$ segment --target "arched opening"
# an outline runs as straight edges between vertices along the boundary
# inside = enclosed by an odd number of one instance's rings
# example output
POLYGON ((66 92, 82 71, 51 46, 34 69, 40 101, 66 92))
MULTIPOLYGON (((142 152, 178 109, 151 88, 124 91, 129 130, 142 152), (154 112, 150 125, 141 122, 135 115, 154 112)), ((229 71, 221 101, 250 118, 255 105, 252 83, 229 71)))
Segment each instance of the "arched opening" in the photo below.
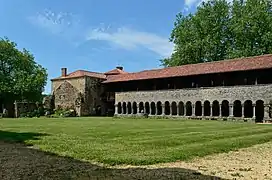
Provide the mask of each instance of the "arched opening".
POLYGON ((211 114, 210 102, 209 101, 205 101, 204 104, 204 116, 210 116, 211 114))
POLYGON ((179 116, 184 116, 185 115, 184 112, 184 104, 181 100, 178 105, 179 112, 179 116))
POLYGON ((159 102, 157 102, 157 115, 162 115, 162 104, 159 100, 159 102))
POLYGON ((264 117, 264 101, 260 100, 259 99, 256 103, 255 114, 256 118, 256 122, 262 122, 264 117))
POLYGON ((244 117, 247 118, 252 118, 253 116, 253 108, 252 101, 250 100, 248 100, 244 102, 244 117))
POLYGON ((127 109, 126 102, 123 102, 122 106, 123 112, 123 114, 126 114, 127 113, 127 109))
POLYGON ((147 101, 145 104, 145 112, 146 114, 150 114, 150 110, 149 103, 147 101))
POLYGON ((128 102, 127 107, 128 114, 131 114, 132 112, 131 102, 128 102))
POLYGON ((117 106, 117 113, 120 114, 122 113, 122 106, 120 101, 117 106))
POLYGON ((156 113, 156 107, 154 102, 151 102, 151 115, 155 115, 156 113))
POLYGON ((192 116, 192 104, 189 100, 187 103, 186 101, 186 116, 192 116))
POLYGON ((272 118, 272 99, 269 103, 269 117, 272 118))
POLYGON ((176 102, 172 102, 171 106, 172 110, 172 115, 177 115, 177 106, 176 102))
POLYGON ((165 103, 165 115, 170 115, 170 104, 167 100, 165 103))
POLYGON ((139 105, 139 113, 144 113, 144 106, 143 102, 140 102, 139 105))
POLYGON ((133 114, 137 114, 137 103, 135 102, 133 102, 133 114))
POLYGON ((222 103, 221 108, 221 112, 223 117, 228 117, 229 115, 229 102, 227 100, 223 100, 222 103))
POLYGON ((235 103, 234 104, 233 111, 234 117, 242 117, 242 106, 241 101, 237 100, 233 102, 235 103))
POLYGON ((220 112, 219 114, 220 111, 220 108, 219 103, 216 99, 214 102, 213 100, 212 109, 212 116, 219 116, 220 112))
POLYGON ((195 115, 198 116, 202 116, 202 108, 201 101, 197 101, 195 104, 195 115))

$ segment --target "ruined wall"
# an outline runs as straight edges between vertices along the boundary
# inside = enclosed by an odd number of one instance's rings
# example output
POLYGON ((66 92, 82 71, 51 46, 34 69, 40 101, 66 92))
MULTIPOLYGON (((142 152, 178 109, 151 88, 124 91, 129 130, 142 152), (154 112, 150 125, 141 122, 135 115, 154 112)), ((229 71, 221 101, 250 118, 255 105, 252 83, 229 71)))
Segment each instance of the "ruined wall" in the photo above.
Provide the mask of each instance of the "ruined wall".
POLYGON ((197 101, 201 101, 202 103, 207 100, 211 102, 217 100, 220 104, 223 100, 227 100, 232 104, 235 100, 239 100, 243 102, 247 100, 251 100, 254 104, 258 100, 263 100, 265 104, 269 104, 272 99, 272 84, 268 85, 257 85, 243 86, 221 87, 198 88, 188 89, 171 90, 149 91, 127 92, 122 92, 116 93, 115 103, 122 102, 138 102, 136 103, 143 102, 156 102, 160 101, 163 103, 166 101, 173 102, 173 101, 177 102, 181 101, 185 102, 190 101, 194 104, 197 101))

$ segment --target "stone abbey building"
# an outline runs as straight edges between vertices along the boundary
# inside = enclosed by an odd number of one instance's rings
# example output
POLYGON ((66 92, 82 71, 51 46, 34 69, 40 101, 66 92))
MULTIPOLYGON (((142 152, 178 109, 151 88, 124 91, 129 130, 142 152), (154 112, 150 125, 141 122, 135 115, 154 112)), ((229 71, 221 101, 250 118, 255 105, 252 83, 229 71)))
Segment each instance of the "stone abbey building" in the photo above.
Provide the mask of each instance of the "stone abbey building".
POLYGON ((132 73, 125 72, 121 66, 106 73, 101 73, 79 70, 68 74, 66 68, 62 68, 62 74, 59 78, 52 79, 52 94, 54 98, 55 108, 69 109, 70 108, 75 109, 79 116, 91 115, 126 116, 132 116, 144 113, 150 116, 165 116, 208 119, 240 119, 251 121, 261 122, 272 119, 271 115, 272 99, 272 54, 253 57, 242 58, 213 62, 194 64, 158 69, 148 70, 132 73))

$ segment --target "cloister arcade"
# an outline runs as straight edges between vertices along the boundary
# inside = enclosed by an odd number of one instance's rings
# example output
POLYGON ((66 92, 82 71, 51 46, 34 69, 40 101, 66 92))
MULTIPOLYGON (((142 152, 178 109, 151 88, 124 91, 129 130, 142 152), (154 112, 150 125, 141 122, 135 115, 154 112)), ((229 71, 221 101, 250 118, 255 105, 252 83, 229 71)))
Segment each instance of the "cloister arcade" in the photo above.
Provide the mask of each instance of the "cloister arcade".
POLYGON ((265 118, 271 118, 271 113, 269 113, 270 105, 265 104, 263 100, 258 100, 255 102, 250 101, 252 100, 247 100, 243 102, 239 100, 235 100, 234 102, 229 102, 228 100, 224 100, 221 102, 215 100, 211 102, 207 100, 203 102, 197 100, 194 104, 190 101, 185 102, 181 101, 175 101, 171 102, 167 101, 163 102, 159 101, 155 102, 138 102, 140 103, 132 102, 121 102, 117 103, 115 109, 118 115, 134 115, 142 113, 145 113, 151 116, 172 116, 177 117, 179 116, 189 118, 202 118, 213 119, 221 118, 223 119, 227 118, 250 119, 256 120, 256 122, 261 122, 265 118))

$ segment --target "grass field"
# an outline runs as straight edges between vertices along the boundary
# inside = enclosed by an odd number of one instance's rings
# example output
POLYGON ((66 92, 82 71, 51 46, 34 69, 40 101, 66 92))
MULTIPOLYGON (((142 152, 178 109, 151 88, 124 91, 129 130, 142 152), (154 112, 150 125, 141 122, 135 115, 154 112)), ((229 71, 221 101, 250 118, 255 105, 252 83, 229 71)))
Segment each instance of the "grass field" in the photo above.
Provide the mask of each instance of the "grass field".
POLYGON ((178 160, 189 160, 197 156, 204 156, 214 153, 225 152, 262 143, 267 142, 272 140, 272 125, 258 125, 254 124, 212 121, 184 120, 172 120, 166 119, 162 120, 156 119, 119 119, 100 117, 102 118, 78 118, 56 119, 47 118, 19 119, 0 119, 0 140, 13 141, 19 141, 31 144, 36 148, 44 151, 48 151, 59 155, 72 157, 76 159, 102 163, 114 165, 119 164, 129 164, 138 165, 177 161, 178 160))

